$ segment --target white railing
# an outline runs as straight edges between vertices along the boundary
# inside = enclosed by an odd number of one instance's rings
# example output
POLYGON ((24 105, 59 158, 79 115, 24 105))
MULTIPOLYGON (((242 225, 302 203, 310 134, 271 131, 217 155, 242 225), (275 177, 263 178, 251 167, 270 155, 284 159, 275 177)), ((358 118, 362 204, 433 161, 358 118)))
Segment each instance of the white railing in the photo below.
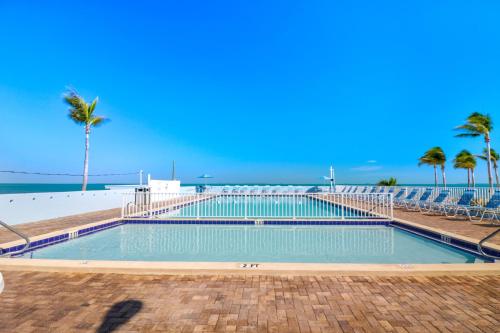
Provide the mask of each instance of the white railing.
POLYGON ((316 186, 311 186, 303 185, 305 186, 295 185, 206 185, 204 187, 204 193, 221 194, 276 194, 280 193, 281 194, 286 193, 290 194, 295 193, 305 193, 316 186))
POLYGON ((372 219, 391 219, 393 215, 393 194, 328 193, 300 194, 293 193, 267 194, 217 194, 205 193, 201 194, 169 193, 145 193, 143 194, 125 194, 123 198, 122 214, 123 218, 178 218, 182 219, 219 218, 266 219, 329 219, 350 220, 359 219, 363 220, 372 219))
MULTIPOLYGON (((446 189, 450 191, 447 202, 452 203, 457 203, 465 191, 474 188, 468 187, 453 187, 455 186, 446 187, 420 186, 396 186, 394 187, 378 187, 377 192, 383 191, 388 192, 392 188, 394 194, 398 193, 402 189, 406 190, 406 193, 410 193, 412 190, 417 189, 418 191, 415 197, 418 199, 423 192, 428 188, 433 188, 432 194, 429 198, 429 201, 431 201, 438 196, 441 191, 446 189)), ((474 205, 483 206, 487 204, 491 197, 492 193, 488 187, 476 187, 474 199, 472 203, 474 205)))

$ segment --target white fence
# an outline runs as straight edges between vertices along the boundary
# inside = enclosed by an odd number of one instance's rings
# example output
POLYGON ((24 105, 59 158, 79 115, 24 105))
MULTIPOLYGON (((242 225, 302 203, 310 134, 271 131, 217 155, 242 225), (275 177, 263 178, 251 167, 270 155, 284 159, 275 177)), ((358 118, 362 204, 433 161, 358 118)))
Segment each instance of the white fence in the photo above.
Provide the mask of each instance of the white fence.
POLYGON ((120 208, 122 204, 122 197, 124 193, 130 193, 132 189, 125 189, 123 190, 108 190, 79 192, 81 191, 65 192, 31 193, 15 194, 4 194, 0 195, 0 219, 9 224, 13 225, 79 214, 96 211, 116 208, 120 208))
MULTIPOLYGON (((449 204, 458 202, 460 198, 466 190, 473 189, 468 187, 446 187, 420 186, 395 186, 391 187, 361 186, 346 186, 341 186, 345 193, 361 193, 364 191, 368 193, 374 188, 376 188, 376 193, 388 193, 390 190, 394 195, 398 193, 402 190, 405 190, 408 195, 412 190, 417 189, 417 194, 414 198, 418 199, 423 192, 428 188, 433 188, 432 194, 429 199, 431 201, 438 196, 441 191, 446 189, 450 191, 448 199, 449 204)), ((492 195, 492 193, 488 187, 476 187, 473 203, 475 205, 483 206, 487 204, 492 195)))
POLYGON ((202 193, 223 194, 265 194, 304 193, 312 189, 321 189, 322 192, 329 192, 326 188, 322 186, 313 186, 303 185, 305 186, 297 185, 212 185, 203 186, 206 190, 202 193))
POLYGON ((196 194, 177 194, 147 193, 142 195, 128 194, 123 195, 122 216, 126 218, 183 218, 187 219, 198 218, 227 218, 260 219, 264 218, 273 219, 337 219, 341 220, 350 219, 389 219, 393 217, 393 196, 389 193, 383 194, 337 193, 291 194, 287 193, 275 194, 214 194, 210 193, 196 194))

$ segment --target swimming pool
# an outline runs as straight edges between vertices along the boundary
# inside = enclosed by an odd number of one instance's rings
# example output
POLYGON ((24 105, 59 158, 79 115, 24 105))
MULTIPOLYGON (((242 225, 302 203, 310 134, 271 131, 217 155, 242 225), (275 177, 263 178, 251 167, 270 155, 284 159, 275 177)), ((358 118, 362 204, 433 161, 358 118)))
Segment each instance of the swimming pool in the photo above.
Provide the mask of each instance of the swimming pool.
POLYGON ((344 213, 348 217, 352 213, 347 211, 342 212, 342 208, 338 205, 333 204, 326 201, 304 196, 280 196, 258 195, 250 196, 220 195, 211 199, 200 201, 200 202, 182 207, 179 210, 171 212, 170 216, 185 217, 190 217, 195 216, 197 212, 202 215, 207 216, 234 217, 232 216, 267 217, 315 217, 340 216, 344 213))
POLYGON ((24 255, 38 259, 109 260, 152 261, 221 262, 275 262, 306 263, 364 263, 389 264, 472 263, 485 262, 482 258, 471 253, 427 239, 391 226, 355 226, 333 225, 324 226, 292 225, 199 225, 165 224, 124 224, 113 228, 30 252, 24 255))
POLYGON ((208 218, 293 218, 363 219, 392 218, 392 198, 390 194, 252 194, 248 195, 232 194, 209 194, 183 195, 153 194, 145 198, 130 195, 124 203, 123 217, 149 217, 208 218))

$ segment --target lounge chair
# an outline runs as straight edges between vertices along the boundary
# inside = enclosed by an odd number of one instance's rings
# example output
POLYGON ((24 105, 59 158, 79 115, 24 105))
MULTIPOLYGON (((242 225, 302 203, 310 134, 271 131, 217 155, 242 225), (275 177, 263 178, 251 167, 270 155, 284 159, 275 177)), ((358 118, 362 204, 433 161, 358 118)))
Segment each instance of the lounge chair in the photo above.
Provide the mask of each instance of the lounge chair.
POLYGON ((484 207, 471 207, 470 211, 475 213, 478 217, 480 213, 480 218, 479 223, 483 220, 485 216, 491 216, 492 219, 500 221, 499 217, 500 215, 500 190, 495 190, 495 191, 488 202, 484 207))
POLYGON ((401 198, 406 192, 406 190, 404 189, 399 189, 401 190, 394 195, 393 196, 393 202, 395 202, 401 199, 401 198))
POLYGON ((433 201, 426 203, 418 208, 422 212, 430 213, 434 211, 438 212, 441 211, 441 207, 446 204, 448 198, 450 193, 450 190, 445 189, 445 190, 440 191, 433 201))
POLYGON ((469 220, 473 221, 472 220, 470 212, 471 212, 471 203, 474 198, 475 194, 475 189, 469 189, 464 191, 458 202, 455 204, 447 204, 443 206, 443 213, 448 217, 455 217, 461 212, 465 213, 469 220))
POLYGON ((421 208, 421 206, 425 206, 427 202, 431 196, 433 191, 433 188, 426 188, 425 190, 420 197, 416 200, 405 201, 404 206, 407 210, 415 211, 419 211, 421 208))
POLYGON ((415 188, 411 190, 405 198, 396 200, 394 201, 394 205, 397 207, 404 207, 405 203, 413 200, 418 193, 418 189, 415 188))

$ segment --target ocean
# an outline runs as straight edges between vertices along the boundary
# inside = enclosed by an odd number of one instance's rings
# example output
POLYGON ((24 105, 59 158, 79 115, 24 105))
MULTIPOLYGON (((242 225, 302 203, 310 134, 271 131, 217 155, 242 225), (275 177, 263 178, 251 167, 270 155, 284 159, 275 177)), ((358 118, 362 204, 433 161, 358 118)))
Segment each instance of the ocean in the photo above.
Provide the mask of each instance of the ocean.
MULTIPOLYGON (((36 183, 0 183, 0 194, 25 193, 57 192, 77 191, 81 190, 81 183, 71 184, 36 183)), ((87 190, 105 190, 105 185, 126 185, 124 184, 88 184, 87 190)), ((422 186, 428 186, 433 187, 433 184, 401 184, 401 186, 413 186, 417 185, 422 186)), ((233 184, 221 183, 219 184, 206 184, 209 186, 242 185, 244 184, 233 184)), ((311 186, 316 186, 327 185, 323 183, 324 184, 291 184, 290 185, 311 186)), ((466 184, 449 184, 448 187, 455 187, 466 186, 466 184)), ((182 186, 192 186, 199 185, 201 184, 182 184, 182 186)), ((246 184, 250 186, 263 185, 268 185, 266 184, 259 184, 251 183, 253 184, 246 184)), ((487 187, 487 184, 478 184, 477 187, 487 187)), ((372 184, 346 184, 349 185, 374 185, 372 184)), ((290 184, 276 184, 277 185, 288 185, 290 184)))

